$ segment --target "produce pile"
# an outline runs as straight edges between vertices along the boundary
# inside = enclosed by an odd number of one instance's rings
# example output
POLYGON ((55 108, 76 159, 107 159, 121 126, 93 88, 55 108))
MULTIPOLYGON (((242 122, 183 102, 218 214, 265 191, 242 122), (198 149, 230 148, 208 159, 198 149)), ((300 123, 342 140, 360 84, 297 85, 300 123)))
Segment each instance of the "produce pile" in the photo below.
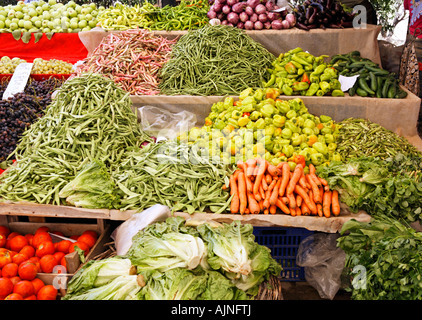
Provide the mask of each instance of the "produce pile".
POLYGON ((65 4, 51 0, 46 1, 41 0, 28 3, 19 0, 15 5, 8 5, 0 8, 0 24, 0 28, 5 32, 13 32, 15 37, 19 39, 22 33, 41 33, 72 32, 87 31, 93 29, 97 24, 97 15, 105 8, 99 7, 93 2, 88 4, 78 5, 73 1, 70 1, 65 4))
POLYGON ((200 29, 192 30, 180 37, 172 49, 169 62, 165 63, 159 74, 161 79, 159 86, 161 94, 172 95, 201 95, 205 96, 216 95, 236 95, 243 90, 249 87, 260 87, 263 80, 267 67, 271 66, 274 56, 260 44, 255 41, 242 30, 228 26, 220 25, 215 26, 207 25, 200 29))
MULTIPOLYGON (((16 94, 7 100, 0 100, 0 163, 7 160, 16 159, 13 153, 19 140, 26 129, 34 122, 43 116, 44 109, 51 103, 51 94, 62 85, 63 80, 52 78, 45 80, 39 81, 31 79, 25 88, 24 92, 16 94)), ((2 96, 9 82, 7 79, 0 82, 0 96, 2 96)))
POLYGON ((341 84, 338 79, 338 71, 330 65, 325 63, 323 60, 329 56, 324 55, 316 57, 309 53, 304 51, 300 48, 295 48, 285 53, 281 53, 272 63, 272 68, 268 68, 269 77, 268 81, 264 83, 264 87, 274 87, 280 89, 280 93, 289 96, 293 95, 312 96, 322 96, 326 95, 337 96, 345 96, 341 88, 341 84))
POLYGON ((127 254, 97 261, 92 260, 85 264, 70 280, 64 300, 243 300, 255 298, 260 283, 280 274, 281 266, 272 258, 268 248, 255 242, 252 232, 252 225, 235 222, 216 226, 206 222, 195 227, 180 217, 170 217, 164 222, 158 222, 148 226, 133 237, 132 244, 127 254))
POLYGON ((250 214, 257 214, 261 213, 268 214, 276 214, 278 209, 283 213, 293 216, 312 215, 329 218, 332 214, 337 217, 340 213, 340 207, 338 195, 338 191, 329 189, 327 181, 317 176, 315 172, 315 168, 311 163, 309 166, 309 173, 304 173, 304 165, 298 163, 292 172, 288 163, 282 162, 276 166, 270 164, 262 158, 248 160, 244 163, 240 162, 237 164, 238 168, 230 177, 230 186, 231 200, 230 209, 231 213, 250 214))
POLYGON ((287 10, 282 10, 275 4, 273 0, 250 0, 246 1, 232 0, 213 0, 207 15, 211 22, 216 21, 220 24, 232 26, 242 29, 251 30, 274 29, 288 29, 294 27, 295 23, 295 17, 292 13, 288 13, 287 10))
POLYGON ((340 1, 334 0, 305 0, 304 2, 296 5, 293 11, 296 17, 297 22, 296 25, 299 28, 307 31, 312 29, 319 28, 325 29, 326 28, 349 28, 353 27, 353 21, 354 15, 351 8, 347 8, 342 5, 340 1))
POLYGON ((135 30, 130 30, 117 33, 111 33, 102 40, 98 47, 85 59, 83 64, 78 67, 76 75, 89 72, 101 74, 113 80, 124 90, 133 95, 153 95, 159 93, 158 84, 158 76, 159 72, 165 63, 169 60, 171 49, 175 41, 156 35, 144 29, 139 29, 135 30))
POLYGON ((406 98, 407 92, 400 88, 398 79, 395 76, 395 74, 383 69, 379 67, 379 65, 367 58, 362 58, 359 51, 353 51, 346 54, 337 54, 332 57, 330 63, 338 71, 340 75, 348 77, 354 76, 358 76, 357 80, 352 88, 348 90, 349 95, 352 96, 356 95, 364 97, 391 98, 397 98, 401 99, 406 98))
POLYGON ((24 233, 12 231, 6 226, 0 226, 0 269, 1 273, 0 282, 0 300, 56 300, 58 295, 58 291, 53 285, 44 283, 37 275, 39 273, 57 273, 56 268, 62 268, 66 271, 66 264, 65 255, 77 251, 82 255, 86 255, 94 245, 98 237, 97 233, 91 229, 80 234, 69 237, 77 241, 73 242, 69 240, 61 240, 57 242, 53 242, 53 238, 51 234, 64 236, 63 232, 51 230, 46 226, 39 227, 34 233, 24 233))
MULTIPOLYGON (((73 72, 73 64, 66 62, 62 60, 55 59, 45 60, 41 58, 37 58, 33 60, 33 65, 31 70, 31 74, 69 74, 73 72)), ((7 56, 3 56, 0 60, 0 74, 13 74, 17 66, 22 63, 26 63, 26 60, 15 57, 11 59, 7 56)))
POLYGON ((319 117, 311 115, 301 99, 282 100, 278 99, 278 89, 269 88, 265 89, 255 89, 249 88, 240 93, 238 102, 229 97, 212 105, 211 112, 205 119, 205 125, 201 128, 194 127, 186 134, 179 135, 179 140, 195 145, 208 154, 224 163, 235 164, 239 161, 245 161, 259 156, 276 165, 284 161, 289 162, 293 168, 297 162, 297 158, 304 158, 307 164, 311 163, 316 166, 335 159, 341 161, 341 155, 337 151, 336 139, 338 127, 330 117, 322 115, 319 117))
POLYGON ((393 219, 382 218, 380 219, 372 219, 370 223, 364 223, 351 220, 344 224, 341 231, 342 236, 338 240, 338 246, 344 250, 347 255, 345 269, 348 275, 352 277, 353 292, 351 297, 355 300, 421 300, 421 277, 422 259, 421 255, 422 245, 422 233, 416 231, 412 228, 393 219), (365 267, 365 277, 358 271, 365 267))
POLYGON ((163 7, 154 6, 151 2, 146 1, 141 5, 129 5, 117 3, 102 11, 98 18, 99 23, 102 28, 106 30, 125 30, 138 28, 142 28, 152 30, 189 30, 202 27, 208 23, 207 14, 209 7, 207 1, 197 0, 182 0, 178 5, 174 6, 167 5, 163 7))

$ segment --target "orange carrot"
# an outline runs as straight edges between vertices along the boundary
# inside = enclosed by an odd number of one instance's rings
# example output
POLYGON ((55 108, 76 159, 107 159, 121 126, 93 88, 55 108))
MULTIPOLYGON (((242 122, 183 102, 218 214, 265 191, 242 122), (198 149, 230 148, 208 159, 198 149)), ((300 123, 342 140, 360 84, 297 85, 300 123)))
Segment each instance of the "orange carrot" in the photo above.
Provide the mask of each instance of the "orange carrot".
POLYGON ((254 169, 254 171, 253 175, 255 178, 255 180, 258 173, 259 169, 259 167, 257 164, 254 169))
POLYGON ((250 212, 249 208, 246 208, 245 210, 245 214, 250 214, 250 212))
POLYGON ((262 186, 262 184, 259 188, 259 193, 262 199, 265 199, 265 192, 262 186))
POLYGON ((282 171, 278 168, 275 166, 271 164, 270 163, 267 167, 267 171, 270 175, 274 177, 277 176, 281 175, 282 173, 282 171))
POLYGON ((289 209, 286 205, 282 200, 278 199, 276 202, 276 205, 283 213, 290 214, 290 210, 289 209))
POLYGON ((332 211, 335 216, 338 216, 340 214, 340 210, 339 195, 337 190, 333 190, 332 193, 331 203, 332 207, 332 211))
POLYGON ((317 213, 317 207, 315 201, 314 203, 314 198, 312 190, 311 189, 308 193, 311 204, 311 207, 309 207, 312 215, 316 215, 317 213))
POLYGON ((260 209, 260 211, 263 211, 264 210, 263 205, 263 201, 265 200, 261 200, 258 202, 260 209))
POLYGON ((288 164, 286 163, 285 162, 282 168, 282 176, 281 178, 282 182, 279 189, 279 196, 282 197, 285 193, 285 191, 289 182, 290 178, 290 168, 288 164))
POLYGON ((322 184, 320 180, 318 178, 316 174, 316 170, 313 164, 309 164, 309 174, 311 179, 312 177, 312 179, 319 188, 322 184))
POLYGON ((260 185, 261 187, 262 185, 262 180, 265 174, 266 168, 266 162, 264 159, 258 158, 257 159, 257 163, 259 166, 258 173, 257 173, 253 188, 253 192, 254 194, 258 193, 260 185))
POLYGON ((308 206, 307 206, 305 202, 302 202, 301 208, 303 216, 304 215, 308 215, 310 214, 310 210, 308 206))
POLYGON ((291 216, 296 216, 296 208, 291 208, 290 206, 290 212, 291 216))
POLYGON ((289 193, 291 194, 286 194, 287 199, 288 197, 289 203, 289 207, 290 209, 294 209, 296 208, 296 204, 295 195, 294 197, 293 193, 289 193))
POLYGON ((277 206, 275 205, 271 205, 269 209, 269 211, 271 214, 275 214, 277 210, 277 206))
POLYGON ((300 178, 298 182, 300 186, 306 190, 307 188, 308 190, 308 186, 306 182, 305 174, 303 173, 300 178))
POLYGON ((267 179, 268 174, 266 175, 264 175, 266 176, 262 178, 262 186, 264 190, 265 192, 268 188, 269 183, 271 183, 271 180, 268 184, 267 179))
POLYGON ((266 182, 268 186, 271 182, 273 178, 272 177, 268 172, 266 175, 265 183, 266 182))
POLYGON ((230 210, 232 214, 239 213, 239 197, 237 183, 234 175, 231 175, 229 180, 230 182, 230 194, 233 196, 230 205, 230 210))
POLYGON ((271 205, 275 205, 276 202, 279 196, 279 188, 281 184, 281 180, 276 180, 277 182, 271 194, 269 201, 271 205))
POLYGON ((268 215, 269 213, 269 207, 268 209, 264 209, 264 214, 268 215))
POLYGON ((300 195, 296 195, 296 202, 298 207, 300 207, 302 204, 302 200, 303 200, 301 196, 300 195))
POLYGON ((293 193, 296 185, 298 182, 300 178, 303 173, 303 167, 301 164, 297 164, 293 172, 293 174, 286 189, 286 193, 289 194, 289 193, 293 193))
POLYGON ((254 175, 254 171, 256 166, 256 162, 257 162, 255 158, 251 158, 253 159, 248 159, 246 162, 247 167, 246 176, 250 178, 254 175))
POLYGON ((279 197, 280 200, 286 205, 290 204, 289 203, 289 199, 286 197, 279 197))
POLYGON ((322 207, 323 205, 323 212, 324 216, 328 218, 331 214, 331 197, 332 199, 331 191, 327 191, 324 193, 322 207))
POLYGON ((245 176, 242 170, 238 175, 238 191, 240 203, 239 206, 239 210, 240 214, 244 214, 246 210, 247 206, 247 193, 245 176))
POLYGON ((328 182, 324 179, 320 177, 318 177, 319 180, 323 186, 328 186, 328 182))
POLYGON ((271 195, 273 194, 273 190, 274 190, 276 185, 277 185, 278 180, 273 180, 269 186, 266 192, 265 198, 264 201, 264 208, 269 208, 271 204, 270 201, 271 195))
POLYGON ((259 214, 260 212, 260 208, 258 203, 253 196, 253 195, 248 193, 248 207, 251 214, 259 214))
POLYGON ((261 193, 259 192, 255 194, 254 193, 254 197, 256 201, 262 201, 260 200, 264 201, 263 200, 261 196, 261 193))
POLYGON ((323 215, 323 211, 322 204, 318 203, 317 206, 317 212, 318 216, 322 217, 323 215))
POLYGON ((296 216, 301 216, 302 214, 301 208, 299 207, 300 206, 296 207, 296 216))
POLYGON ((307 206, 311 212, 316 212, 316 206, 312 201, 310 197, 301 186, 297 185, 296 185, 294 190, 296 194, 300 196, 303 200, 303 201, 307 206))
POLYGON ((312 179, 311 174, 307 174, 306 177, 307 180, 311 187, 313 195, 313 199, 315 203, 322 203, 322 197, 321 197, 319 189, 314 180, 312 179))
POLYGON ((281 170, 282 170, 283 167, 286 162, 281 162, 277 164, 276 167, 281 170))

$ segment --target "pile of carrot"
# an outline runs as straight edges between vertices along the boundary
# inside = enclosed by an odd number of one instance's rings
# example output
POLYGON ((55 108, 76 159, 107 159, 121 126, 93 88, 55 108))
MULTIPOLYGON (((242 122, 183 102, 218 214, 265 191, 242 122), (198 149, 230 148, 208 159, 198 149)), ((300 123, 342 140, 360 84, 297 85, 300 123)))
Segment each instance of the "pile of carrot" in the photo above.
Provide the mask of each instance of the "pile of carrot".
POLYGON ((276 214, 279 209, 282 213, 289 214, 293 216, 308 215, 313 215, 323 217, 338 216, 340 212, 339 196, 337 190, 330 190, 327 181, 317 176, 315 172, 315 168, 311 163, 309 166, 309 173, 304 173, 304 168, 302 164, 297 164, 292 172, 287 162, 282 162, 276 166, 270 164, 267 160, 260 158, 246 160, 246 162, 237 162, 237 168, 230 177, 230 193, 232 197, 230 205, 230 209, 231 213, 250 214, 276 214))

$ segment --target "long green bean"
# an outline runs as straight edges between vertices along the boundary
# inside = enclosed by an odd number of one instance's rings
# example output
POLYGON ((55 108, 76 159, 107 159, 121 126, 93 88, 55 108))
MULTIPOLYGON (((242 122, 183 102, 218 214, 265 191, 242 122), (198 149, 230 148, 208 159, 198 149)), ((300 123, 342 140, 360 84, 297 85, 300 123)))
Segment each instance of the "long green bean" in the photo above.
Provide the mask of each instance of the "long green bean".
POLYGON ((215 26, 207 25, 199 29, 190 31, 181 37, 173 47, 170 59, 160 71, 161 81, 159 85, 161 94, 172 95, 229 95, 238 94, 243 90, 249 87, 261 87, 267 69, 275 58, 271 53, 242 30, 228 26, 221 25, 215 26))

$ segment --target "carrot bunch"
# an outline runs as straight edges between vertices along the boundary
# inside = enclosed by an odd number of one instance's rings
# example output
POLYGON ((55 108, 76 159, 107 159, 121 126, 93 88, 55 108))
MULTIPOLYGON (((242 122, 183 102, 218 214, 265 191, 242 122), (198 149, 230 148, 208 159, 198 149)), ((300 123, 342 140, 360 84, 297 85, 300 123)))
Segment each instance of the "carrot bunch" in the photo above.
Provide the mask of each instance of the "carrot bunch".
POLYGON ((339 196, 337 190, 330 190, 327 181, 317 176, 315 172, 315 168, 311 163, 309 166, 309 173, 304 173, 304 168, 302 164, 297 164, 292 173, 288 162, 282 162, 276 166, 271 164, 267 160, 260 158, 249 159, 245 162, 238 162, 236 171, 230 176, 230 193, 232 197, 230 209, 231 213, 250 214, 276 214, 278 209, 282 212, 293 216, 308 215, 313 215, 329 217, 333 214, 334 216, 338 216, 340 212, 339 196))

